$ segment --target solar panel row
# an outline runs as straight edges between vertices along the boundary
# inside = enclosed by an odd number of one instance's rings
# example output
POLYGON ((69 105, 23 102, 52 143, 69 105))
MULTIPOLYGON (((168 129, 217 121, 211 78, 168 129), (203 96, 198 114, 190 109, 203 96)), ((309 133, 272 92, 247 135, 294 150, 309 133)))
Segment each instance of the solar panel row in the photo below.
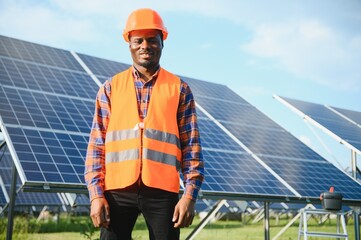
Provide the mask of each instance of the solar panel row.
MULTIPOLYGON (((65 189, 76 192, 85 191, 83 175, 84 156, 93 113, 95 95, 99 87, 76 60, 70 52, 0 36, 0 119, 2 129, 8 136, 8 144, 14 147, 16 154, 11 157, 16 162, 24 187, 41 188, 46 185, 53 189, 65 189)), ((361 186, 309 148, 228 88, 223 85, 182 77, 191 86, 197 102, 199 117, 199 124, 206 163, 205 180, 202 190, 204 195, 221 197, 234 196, 246 198, 303 199, 318 199, 320 193, 327 190, 332 186, 341 191, 348 200, 361 201, 361 186), (334 174, 336 178, 330 178, 330 173, 334 174)), ((129 65, 81 54, 77 54, 90 70, 101 82, 115 73, 126 69, 129 65)))

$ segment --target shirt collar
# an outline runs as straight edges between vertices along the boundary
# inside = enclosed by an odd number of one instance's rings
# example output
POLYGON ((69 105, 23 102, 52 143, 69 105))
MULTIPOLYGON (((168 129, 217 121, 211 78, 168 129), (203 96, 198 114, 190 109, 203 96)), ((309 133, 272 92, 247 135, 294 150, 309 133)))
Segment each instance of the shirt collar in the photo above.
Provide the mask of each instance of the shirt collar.
POLYGON ((148 81, 145 81, 142 77, 141 79, 141 75, 140 73, 133 64, 132 69, 133 75, 136 80, 139 80, 143 82, 143 83, 152 82, 150 81, 154 81, 157 79, 160 69, 160 65, 156 71, 148 81))

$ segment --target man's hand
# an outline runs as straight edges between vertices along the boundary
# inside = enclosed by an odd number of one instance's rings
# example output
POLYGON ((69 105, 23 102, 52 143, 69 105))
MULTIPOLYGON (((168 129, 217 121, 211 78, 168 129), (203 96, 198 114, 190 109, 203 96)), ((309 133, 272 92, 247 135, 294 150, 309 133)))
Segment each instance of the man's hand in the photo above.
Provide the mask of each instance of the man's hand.
POLYGON ((91 217, 93 224, 96 227, 102 227, 107 228, 109 225, 110 221, 109 206, 107 200, 104 198, 97 198, 92 200, 91 205, 90 217, 91 217))
POLYGON ((172 221, 174 222, 174 227, 176 228, 183 227, 187 227, 192 224, 193 219, 195 214, 195 202, 190 199, 183 197, 182 197, 177 204, 175 208, 172 221))

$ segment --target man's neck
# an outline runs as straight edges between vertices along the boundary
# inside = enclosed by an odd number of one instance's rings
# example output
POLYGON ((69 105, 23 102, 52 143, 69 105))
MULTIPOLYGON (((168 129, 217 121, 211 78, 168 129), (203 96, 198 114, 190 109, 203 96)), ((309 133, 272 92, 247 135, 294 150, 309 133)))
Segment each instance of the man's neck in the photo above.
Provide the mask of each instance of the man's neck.
POLYGON ((158 66, 146 68, 142 66, 136 65, 133 66, 137 69, 137 70, 141 76, 142 79, 146 81, 147 81, 152 78, 152 76, 156 73, 160 66, 158 64, 158 66))

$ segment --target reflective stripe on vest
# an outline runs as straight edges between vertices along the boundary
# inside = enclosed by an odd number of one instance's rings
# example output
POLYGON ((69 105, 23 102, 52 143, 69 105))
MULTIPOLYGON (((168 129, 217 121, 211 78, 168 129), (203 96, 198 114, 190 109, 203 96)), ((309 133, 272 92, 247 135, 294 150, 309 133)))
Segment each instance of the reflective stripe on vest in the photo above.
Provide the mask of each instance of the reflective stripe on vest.
POLYGON ((127 187, 136 182, 140 175, 145 185, 173 192, 179 192, 179 170, 181 166, 182 154, 180 143, 177 120, 177 111, 179 103, 180 87, 180 79, 174 75, 161 68, 158 75, 158 79, 153 87, 151 99, 149 103, 147 117, 141 122, 139 118, 138 107, 132 72, 132 68, 129 69, 113 77, 111 84, 112 93, 111 98, 111 115, 106 135, 105 150, 106 173, 105 176, 105 189, 107 190, 127 187))
MULTIPOLYGON (((180 162, 179 155, 181 151, 180 148, 180 140, 176 135, 152 129, 145 129, 143 134, 145 138, 153 139, 159 141, 157 143, 158 147, 162 144, 167 145, 164 147, 169 148, 175 147, 179 149, 179 154, 175 155, 169 154, 146 148, 143 149, 143 156, 144 158, 174 166, 178 171, 180 168, 180 162)), ((106 143, 113 142, 113 143, 118 142, 118 144, 123 145, 121 141, 138 138, 140 137, 140 130, 130 129, 132 130, 126 130, 114 131, 107 133, 106 138, 106 143)), ((139 149, 137 148, 113 152, 106 152, 106 163, 115 162, 119 162, 139 158, 139 149)))

